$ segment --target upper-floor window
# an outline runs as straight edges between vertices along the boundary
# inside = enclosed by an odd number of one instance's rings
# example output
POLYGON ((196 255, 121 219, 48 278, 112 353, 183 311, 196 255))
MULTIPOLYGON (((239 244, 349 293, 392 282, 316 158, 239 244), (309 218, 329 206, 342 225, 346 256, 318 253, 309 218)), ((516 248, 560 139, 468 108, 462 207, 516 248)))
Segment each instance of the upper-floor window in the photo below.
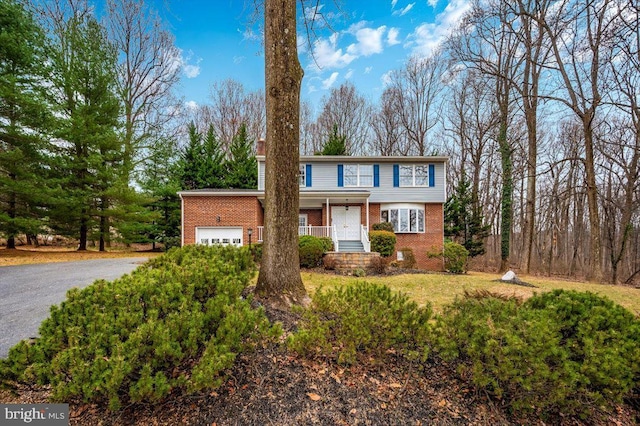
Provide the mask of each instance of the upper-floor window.
POLYGON ((312 187, 312 168, 311 164, 299 164, 299 187, 312 187))
POLYGON ((299 167, 299 186, 301 187, 305 187, 306 185, 306 166, 305 164, 301 164, 299 167))
POLYGON ((344 187, 374 187, 374 165, 368 165, 346 164, 343 169, 344 177, 344 187))
POLYGON ((424 187, 429 186, 429 167, 426 165, 399 165, 399 182, 401 187, 411 187, 409 186, 424 187))

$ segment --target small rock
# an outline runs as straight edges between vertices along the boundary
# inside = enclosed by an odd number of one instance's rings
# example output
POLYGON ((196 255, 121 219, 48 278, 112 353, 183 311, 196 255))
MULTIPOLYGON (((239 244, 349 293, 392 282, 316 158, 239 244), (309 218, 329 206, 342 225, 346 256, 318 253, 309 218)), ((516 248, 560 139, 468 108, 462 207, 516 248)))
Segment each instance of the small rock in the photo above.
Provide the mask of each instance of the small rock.
POLYGON ((504 281, 512 281, 516 280, 516 273, 511 270, 510 270, 502 276, 501 280, 504 281))

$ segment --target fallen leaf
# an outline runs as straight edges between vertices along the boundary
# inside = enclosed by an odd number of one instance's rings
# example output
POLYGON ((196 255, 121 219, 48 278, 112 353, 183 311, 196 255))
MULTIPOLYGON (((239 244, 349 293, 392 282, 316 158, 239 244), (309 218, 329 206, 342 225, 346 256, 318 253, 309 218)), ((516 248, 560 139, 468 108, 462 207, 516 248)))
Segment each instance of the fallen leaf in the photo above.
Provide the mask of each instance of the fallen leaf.
POLYGON ((335 373, 331 373, 330 377, 331 377, 339 384, 341 384, 341 380, 340 379, 335 373))
POLYGON ((443 400, 440 401, 438 405, 440 406, 438 407, 443 407, 447 405, 447 401, 443 399, 443 400))
POLYGON ((308 397, 312 400, 314 401, 318 401, 321 400, 321 396, 317 394, 313 393, 307 393, 308 397))
POLYGON ((391 383, 389 386, 389 387, 394 388, 400 388, 403 386, 399 383, 391 383))
POLYGON ((381 409, 386 409, 387 407, 388 406, 384 403, 381 403, 380 406, 381 409))

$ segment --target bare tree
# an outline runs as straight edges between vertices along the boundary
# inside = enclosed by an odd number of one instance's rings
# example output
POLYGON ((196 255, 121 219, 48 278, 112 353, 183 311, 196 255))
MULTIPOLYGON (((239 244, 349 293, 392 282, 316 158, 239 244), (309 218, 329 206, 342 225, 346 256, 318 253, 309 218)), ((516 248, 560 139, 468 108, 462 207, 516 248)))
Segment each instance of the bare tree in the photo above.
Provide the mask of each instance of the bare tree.
POLYGON ((606 64, 603 52, 611 48, 609 37, 615 30, 621 11, 616 0, 605 0, 598 2, 583 2, 571 0, 564 0, 553 5, 555 13, 537 17, 539 25, 547 34, 554 58, 554 68, 559 77, 561 94, 548 96, 569 108, 582 125, 585 154, 584 159, 586 192, 589 211, 590 262, 591 266, 589 278, 595 281, 603 281, 602 262, 601 222, 598 201, 597 173, 595 161, 594 138, 594 124, 603 101, 601 90, 606 77, 603 73, 606 64))
POLYGON ((438 122, 440 112, 438 106, 439 97, 445 86, 443 79, 447 64, 438 52, 428 57, 411 57, 402 69, 392 73, 390 86, 394 89, 397 113, 403 126, 405 135, 411 148, 411 154, 423 156, 427 154, 428 144, 428 132, 435 127, 438 122))
POLYGON ((402 124, 401 119, 396 107, 399 102, 398 98, 401 96, 397 88, 391 87, 387 87, 382 94, 378 107, 374 109, 370 119, 369 124, 375 136, 373 139, 371 149, 377 155, 389 156, 396 155, 409 155, 410 150, 406 140, 406 136, 402 124))
POLYGON ((174 93, 181 71, 181 52, 174 44, 174 38, 156 12, 141 0, 107 0, 107 12, 105 23, 108 29, 110 39, 119 51, 118 80, 118 92, 123 105, 123 122, 124 160, 127 181, 138 165, 142 163, 153 154, 157 144, 167 140, 168 133, 173 132, 171 124, 179 110, 179 101, 174 93))
POLYGON ((236 80, 229 79, 213 83, 210 94, 212 105, 203 107, 207 122, 200 124, 208 126, 212 124, 225 152, 233 139, 242 124, 246 125, 249 138, 255 140, 265 136, 265 102, 264 94, 260 91, 246 93, 243 84, 236 80))
POLYGON ((523 225, 524 235, 524 250, 522 266, 523 272, 528 274, 530 269, 535 231, 536 205, 536 183, 538 159, 538 111, 541 99, 540 92, 541 76, 547 64, 547 60, 550 52, 545 39, 546 35, 538 25, 541 18, 546 15, 551 4, 551 0, 518 0, 514 12, 518 19, 509 27, 520 39, 524 60, 520 83, 514 85, 520 94, 527 132, 527 161, 526 184, 526 199, 525 216, 523 225))
POLYGON ((298 175, 299 151, 300 89, 303 73, 297 54, 296 15, 296 0, 265 0, 265 77, 267 128, 266 137, 265 206, 264 251, 255 293, 269 304, 285 309, 293 304, 308 304, 308 297, 300 275, 299 263, 297 218, 299 206, 299 194, 298 175))
POLYGON ((361 155, 367 152, 370 143, 369 120, 371 113, 371 107, 365 98, 358 93, 354 85, 347 82, 337 88, 333 88, 328 97, 323 97, 321 111, 317 121, 318 130, 322 136, 324 143, 329 137, 336 125, 338 134, 346 137, 346 151, 351 155, 361 155))
POLYGON ((498 114, 498 129, 496 137, 501 157, 502 178, 501 211, 501 271, 508 269, 510 262, 510 245, 513 216, 513 178, 512 174, 513 164, 512 156, 513 148, 509 135, 510 110, 513 102, 512 93, 520 59, 518 36, 507 29, 514 18, 506 2, 492 0, 488 2, 475 1, 461 27, 460 31, 450 44, 455 56, 493 82, 494 86, 494 98, 498 114))

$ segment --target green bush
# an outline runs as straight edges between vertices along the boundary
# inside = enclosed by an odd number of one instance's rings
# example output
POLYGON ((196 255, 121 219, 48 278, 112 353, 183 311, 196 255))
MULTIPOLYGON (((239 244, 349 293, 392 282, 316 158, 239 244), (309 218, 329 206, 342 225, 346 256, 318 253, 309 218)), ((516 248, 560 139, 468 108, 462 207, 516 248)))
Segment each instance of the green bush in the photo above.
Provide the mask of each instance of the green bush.
POLYGON ((420 308, 405 295, 393 292, 386 286, 362 282, 325 292, 321 288, 314 294, 311 308, 302 310, 302 317, 298 331, 288 338, 289 348, 303 355, 322 356, 336 359, 339 363, 354 363, 358 354, 368 357, 383 357, 388 350, 393 349, 409 357, 426 357, 425 345, 421 346, 417 342, 425 342, 429 329, 429 322, 432 312, 430 305, 420 308))
POLYGON ((385 231, 393 233, 395 232, 393 224, 390 222, 380 222, 382 223, 377 223, 372 225, 372 230, 377 231, 385 231))
POLYGON ((462 377, 469 378, 477 388, 507 403, 516 411, 536 411, 543 415, 589 415, 592 408, 619 402, 632 392, 640 374, 640 323, 625 309, 593 294, 557 290, 531 299, 521 305, 518 300, 504 300, 493 297, 479 297, 460 299, 447 307, 435 326, 435 349, 445 360, 455 362, 462 377))
POLYGON ((369 231, 369 237, 371 245, 371 250, 374 252, 378 252, 381 256, 386 257, 392 256, 395 250, 396 238, 394 232, 382 231, 369 231))
POLYGON ((40 338, 32 345, 22 342, 12 348, 7 359, 0 362, 0 376, 4 380, 16 380, 30 383, 51 384, 53 400, 65 401, 72 397, 80 397, 86 401, 100 402, 107 401, 111 409, 118 409, 124 401, 158 402, 176 387, 191 392, 223 384, 225 370, 232 366, 238 353, 266 337, 278 335, 279 329, 270 327, 263 310, 254 310, 241 295, 256 271, 248 250, 226 247, 198 245, 175 249, 146 263, 135 271, 112 282, 100 280, 82 290, 71 289, 62 305, 51 307, 51 315, 40 327, 40 338))
POLYGON ((330 237, 319 237, 319 239, 322 243, 324 252, 329 252, 334 250, 334 246, 333 241, 330 237))
POLYGON ((304 268, 314 268, 320 266, 322 262, 323 255, 325 251, 323 241, 317 237, 307 235, 299 237, 299 256, 300 266, 304 268))
POLYGON ((454 242, 444 242, 444 249, 443 253, 445 270, 455 274, 461 274, 466 273, 467 267, 467 263, 469 252, 464 246, 454 242))

